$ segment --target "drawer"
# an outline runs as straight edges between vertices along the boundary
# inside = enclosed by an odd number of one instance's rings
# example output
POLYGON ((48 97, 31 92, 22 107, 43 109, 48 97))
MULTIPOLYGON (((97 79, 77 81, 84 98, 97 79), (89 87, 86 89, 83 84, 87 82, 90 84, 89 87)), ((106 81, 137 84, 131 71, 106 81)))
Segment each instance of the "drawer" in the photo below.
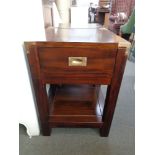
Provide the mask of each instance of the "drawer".
POLYGON ((41 73, 43 78, 45 79, 49 79, 54 77, 61 78, 96 78, 106 78, 110 81, 112 76, 115 63, 115 59, 117 51, 117 48, 111 47, 107 47, 103 48, 94 46, 92 47, 38 47, 37 52, 38 50, 38 55, 41 73))

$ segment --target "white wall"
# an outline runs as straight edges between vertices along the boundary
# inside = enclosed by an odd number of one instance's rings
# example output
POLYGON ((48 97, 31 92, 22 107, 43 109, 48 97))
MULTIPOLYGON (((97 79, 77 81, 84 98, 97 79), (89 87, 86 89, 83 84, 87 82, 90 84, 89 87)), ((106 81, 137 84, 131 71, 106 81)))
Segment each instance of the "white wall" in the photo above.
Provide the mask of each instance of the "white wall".
POLYGON ((20 107, 20 110, 19 117, 20 115, 19 122, 23 124, 27 127, 27 131, 30 136, 33 135, 39 135, 39 129, 37 117, 33 98, 31 89, 27 70, 22 50, 22 45, 23 41, 44 41, 45 39, 44 24, 43 19, 42 4, 41 0, 24 0, 22 3, 22 9, 19 4, 18 7, 21 8, 21 13, 19 21, 20 24, 16 28, 20 35, 16 38, 17 40, 17 47, 18 53, 16 53, 17 55, 17 61, 21 63, 18 69, 20 73, 20 78, 23 79, 19 82, 18 80, 18 84, 19 86, 18 90, 21 100, 22 101, 24 98, 24 102, 21 102, 20 107))
POLYGON ((77 0, 77 6, 83 6, 87 7, 91 4, 90 3, 98 4, 99 0, 77 0))
MULTIPOLYGON (((0 66, 4 68, 1 69, 1 75, 2 80, 0 80, 0 86, 4 85, 3 93, 6 93, 6 97, 4 97, 0 100, 2 104, 9 107, 3 108, 5 121, 10 125, 10 131, 12 128, 12 123, 11 118, 15 117, 16 113, 18 113, 19 113, 18 118, 19 122, 23 124, 27 127, 27 131, 30 136, 39 135, 39 126, 34 103, 28 74, 25 59, 22 45, 24 41, 45 41, 44 23, 43 20, 42 4, 41 0, 14 0, 13 2, 9 2, 9 4, 4 4, 0 6, 2 11, 1 16, 4 15, 1 19, 1 30, 4 34, 2 39, 4 43, 1 42, 1 48, 0 52, 4 54, 0 58, 0 66), (6 116, 8 116, 10 120, 6 121, 6 116), (3 98, 5 100, 2 102, 3 98), (18 108, 18 112, 17 111, 18 108)), ((7 130, 6 126, 5 127, 7 130)))
POLYGON ((80 7, 71 7, 71 24, 73 27, 80 26, 78 27, 88 25, 88 7, 82 7, 84 6, 80 7))

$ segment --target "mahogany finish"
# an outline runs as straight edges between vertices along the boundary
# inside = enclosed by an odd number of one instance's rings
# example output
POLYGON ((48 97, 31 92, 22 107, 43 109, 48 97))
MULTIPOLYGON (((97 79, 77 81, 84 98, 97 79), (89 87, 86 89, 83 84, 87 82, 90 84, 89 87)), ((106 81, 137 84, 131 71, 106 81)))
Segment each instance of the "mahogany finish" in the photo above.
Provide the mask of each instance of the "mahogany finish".
MULTIPOLYGON (((87 35, 93 36, 93 40, 97 40, 96 41, 85 40, 87 37, 81 39, 82 33, 84 30, 78 35, 80 37, 72 37, 81 31, 70 28, 65 30, 69 31, 65 35, 61 32, 65 29, 59 28, 55 28, 58 30, 53 29, 49 30, 51 35, 47 42, 25 42, 25 46, 27 51, 27 55, 31 73, 39 114, 41 124, 41 128, 43 135, 48 136, 50 135, 50 129, 53 127, 95 127, 100 128, 100 132, 101 136, 108 136, 114 112, 121 83, 124 71, 127 56, 125 47, 119 47, 115 39, 115 35, 108 31, 102 31, 102 33, 97 29, 86 29, 87 35), (68 57, 87 57, 87 66, 68 66, 68 57), (106 97, 104 105, 104 100, 103 95, 100 89, 100 84, 108 85, 106 97), (46 84, 50 84, 51 86, 48 93, 46 91, 46 84), (102 38, 98 38, 99 35, 103 35, 102 38), (74 32, 71 36, 71 32, 74 32), (105 36, 107 37, 107 42, 105 37, 105 36)), ((48 39, 49 33, 47 37, 48 39)))
POLYGON ((76 125, 85 126, 89 124, 93 127, 101 127, 102 123, 102 118, 100 106, 96 99, 98 99, 96 95, 97 95, 99 90, 99 86, 87 85, 61 85, 63 86, 57 88, 56 92, 55 97, 51 106, 49 118, 49 121, 52 126, 64 126, 69 124, 70 126, 72 125, 76 125))

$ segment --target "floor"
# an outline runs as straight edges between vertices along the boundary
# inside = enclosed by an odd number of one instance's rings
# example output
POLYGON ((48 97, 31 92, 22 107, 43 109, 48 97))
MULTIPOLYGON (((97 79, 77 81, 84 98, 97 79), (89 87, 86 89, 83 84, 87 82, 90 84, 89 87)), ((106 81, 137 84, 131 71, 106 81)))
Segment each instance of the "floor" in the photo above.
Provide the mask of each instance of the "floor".
MULTIPOLYGON (((135 155, 135 124, 134 120, 135 114, 135 94, 134 90, 135 76, 135 66, 133 62, 128 61, 127 64, 120 92, 114 117, 109 137, 100 137, 98 129, 86 128, 57 128, 53 129, 50 137, 37 136, 30 139, 26 134, 25 128, 20 125, 19 130, 19 149, 20 155, 135 155)), ((104 87, 103 90, 104 92, 104 87)))

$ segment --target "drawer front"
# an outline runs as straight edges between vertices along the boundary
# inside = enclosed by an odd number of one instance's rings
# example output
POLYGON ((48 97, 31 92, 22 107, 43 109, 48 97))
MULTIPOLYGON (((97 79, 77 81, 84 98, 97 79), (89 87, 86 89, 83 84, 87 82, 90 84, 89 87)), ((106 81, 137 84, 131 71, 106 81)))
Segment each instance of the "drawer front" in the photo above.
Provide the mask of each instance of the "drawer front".
POLYGON ((41 72, 41 73, 44 78, 44 79, 54 77, 59 77, 79 78, 88 77, 86 78, 101 77, 105 77, 109 79, 111 79, 113 72, 117 50, 112 48, 111 49, 103 48, 97 48, 93 47, 89 48, 80 47, 82 48, 70 47, 64 47, 66 48, 58 47, 51 47, 53 48, 45 47, 39 47, 38 50, 38 54, 41 72))

